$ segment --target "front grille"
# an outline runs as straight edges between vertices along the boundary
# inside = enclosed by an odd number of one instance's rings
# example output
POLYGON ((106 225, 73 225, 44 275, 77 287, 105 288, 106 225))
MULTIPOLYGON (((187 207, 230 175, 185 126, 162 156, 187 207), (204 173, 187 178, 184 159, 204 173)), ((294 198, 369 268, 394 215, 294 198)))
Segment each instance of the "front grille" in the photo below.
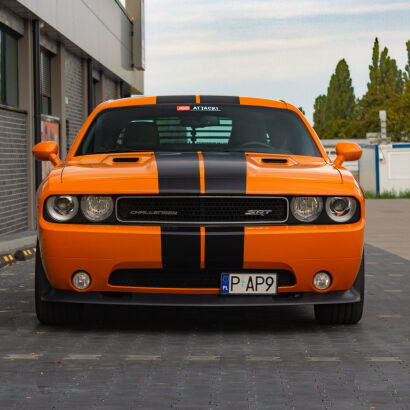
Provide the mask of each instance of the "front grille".
POLYGON ((117 219, 122 222, 153 223, 210 224, 236 223, 241 224, 257 224, 280 223, 285 222, 288 217, 288 199, 283 197, 272 197, 250 196, 241 197, 229 196, 220 197, 214 196, 135 196, 133 197, 118 197, 116 204, 117 219))
MULTIPOLYGON (((161 288, 165 287, 172 288, 220 288, 220 280, 222 272, 229 272, 229 270, 207 269, 200 270, 184 269, 120 269, 112 272, 109 279, 109 284, 114 286, 145 287, 154 287, 161 288)), ((237 273, 244 273, 248 272, 255 273, 277 273, 278 277, 278 287, 288 286, 292 286, 296 284, 295 276, 292 272, 285 270, 233 270, 237 273)))

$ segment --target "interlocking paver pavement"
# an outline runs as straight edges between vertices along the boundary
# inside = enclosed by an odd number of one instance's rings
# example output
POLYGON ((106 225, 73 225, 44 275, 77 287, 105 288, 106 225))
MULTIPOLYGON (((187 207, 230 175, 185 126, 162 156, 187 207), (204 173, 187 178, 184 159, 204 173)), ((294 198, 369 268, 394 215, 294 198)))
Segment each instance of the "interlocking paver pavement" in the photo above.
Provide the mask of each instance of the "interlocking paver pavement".
POLYGON ((87 323, 76 327, 47 327, 39 324, 34 314, 33 279, 34 261, 23 262, 0 271, 0 409, 142 408, 147 409, 218 409, 405 409, 410 408, 410 327, 408 319, 410 315, 410 262, 378 248, 366 246, 367 280, 365 313, 362 322, 355 326, 319 326, 314 320, 312 307, 282 307, 271 309, 209 309, 197 308, 149 309, 92 307, 87 310, 87 323))

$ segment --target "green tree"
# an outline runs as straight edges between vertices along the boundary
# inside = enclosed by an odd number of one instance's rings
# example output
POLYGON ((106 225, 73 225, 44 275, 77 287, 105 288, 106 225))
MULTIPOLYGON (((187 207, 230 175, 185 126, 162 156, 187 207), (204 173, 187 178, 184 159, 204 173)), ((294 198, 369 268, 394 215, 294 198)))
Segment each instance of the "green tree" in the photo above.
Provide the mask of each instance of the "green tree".
POLYGON ((321 95, 316 98, 314 105, 314 126, 318 134, 322 138, 347 138, 346 129, 354 109, 355 101, 354 91, 348 65, 344 59, 338 62, 334 73, 331 77, 326 95, 321 95))
POLYGON ((399 70, 395 59, 393 59, 389 56, 387 47, 386 46, 380 54, 379 47, 379 42, 377 37, 376 37, 373 48, 372 63, 369 67, 369 73, 370 81, 368 84, 368 93, 383 93, 390 89, 397 93, 402 93, 404 84, 403 74, 401 70, 399 70))
POLYGON ((314 127, 319 136, 321 136, 325 126, 326 120, 326 104, 327 96, 325 95, 320 95, 315 99, 314 106, 314 111, 313 115, 314 127))
POLYGON ((404 75, 406 82, 409 81, 410 81, 410 40, 409 40, 406 42, 407 52, 408 61, 405 67, 405 71, 404 75))
POLYGON ((393 120, 394 129, 392 131, 393 135, 397 135, 397 140, 398 138, 410 140, 410 40, 406 41, 407 54, 407 58, 408 58, 403 77, 405 82, 404 87, 403 93, 400 97, 396 105, 394 106, 395 110, 393 120))
POLYGON ((387 129, 388 135, 394 140, 398 140, 407 135, 406 127, 406 107, 408 107, 405 94, 403 94, 405 77, 402 71, 398 69, 396 61, 388 55, 388 50, 386 46, 380 54, 378 38, 374 42, 372 58, 372 63, 369 67, 369 75, 370 81, 367 85, 367 93, 357 102, 353 115, 353 119, 349 125, 347 132, 354 138, 365 138, 366 132, 380 132, 380 127, 379 110, 387 110, 387 129))
POLYGON ((344 58, 337 63, 335 72, 331 77, 327 93, 326 110, 326 121, 331 122, 337 120, 349 120, 353 111, 355 102, 355 96, 349 69, 349 68, 344 58))
POLYGON ((315 99, 314 108, 314 126, 320 138, 365 138, 367 132, 380 132, 379 110, 387 110, 387 135, 394 140, 410 140, 410 39, 406 44, 408 61, 403 72, 398 68, 396 60, 390 57, 386 47, 381 50, 378 38, 375 38, 369 70, 369 80, 366 94, 354 103, 355 99, 349 71, 346 61, 341 59, 336 67, 335 73, 332 75, 326 95, 320 95, 315 99))
POLYGON ((369 67, 369 72, 370 82, 367 84, 368 92, 375 91, 377 91, 381 83, 380 77, 379 58, 380 53, 379 48, 379 42, 377 37, 376 36, 373 47, 372 59, 372 63, 369 67))

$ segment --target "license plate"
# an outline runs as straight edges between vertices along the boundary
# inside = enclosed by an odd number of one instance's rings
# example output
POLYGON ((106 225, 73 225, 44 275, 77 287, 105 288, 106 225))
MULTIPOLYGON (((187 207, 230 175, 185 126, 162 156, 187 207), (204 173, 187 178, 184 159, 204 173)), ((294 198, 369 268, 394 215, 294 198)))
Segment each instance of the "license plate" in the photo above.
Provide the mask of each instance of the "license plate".
POLYGON ((277 274, 272 273, 221 273, 221 287, 220 294, 262 294, 269 295, 277 293, 277 274))

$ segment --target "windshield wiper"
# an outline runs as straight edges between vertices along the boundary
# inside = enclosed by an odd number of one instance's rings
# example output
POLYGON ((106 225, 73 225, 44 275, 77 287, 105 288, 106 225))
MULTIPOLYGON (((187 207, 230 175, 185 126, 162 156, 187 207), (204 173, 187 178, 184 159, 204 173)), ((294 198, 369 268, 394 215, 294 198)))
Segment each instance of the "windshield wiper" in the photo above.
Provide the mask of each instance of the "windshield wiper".
POLYGON ((154 150, 125 150, 121 149, 122 150, 99 151, 96 151, 89 154, 87 155, 100 154, 108 154, 123 153, 127 153, 144 152, 150 152, 154 150))

